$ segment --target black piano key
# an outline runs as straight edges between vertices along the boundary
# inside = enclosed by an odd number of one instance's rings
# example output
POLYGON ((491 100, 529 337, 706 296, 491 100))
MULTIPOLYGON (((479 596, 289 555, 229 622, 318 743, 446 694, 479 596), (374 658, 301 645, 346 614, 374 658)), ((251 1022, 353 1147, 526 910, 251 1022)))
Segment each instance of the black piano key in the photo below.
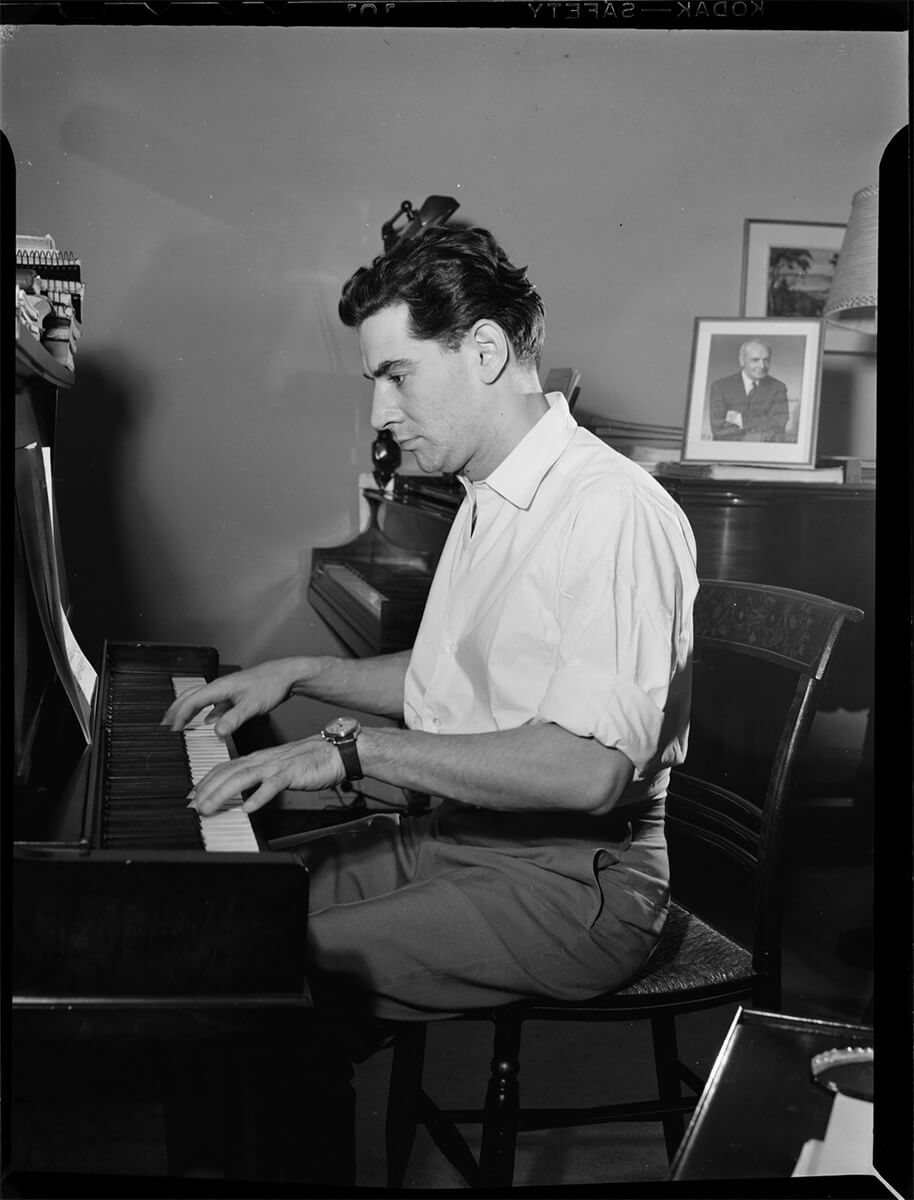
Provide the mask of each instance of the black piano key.
POLYGON ((187 759, 183 747, 147 745, 138 744, 132 747, 126 744, 117 747, 109 748, 106 754, 106 759, 121 762, 131 761, 140 764, 144 761, 153 759, 186 763, 187 759))
POLYGON ((166 741, 181 737, 181 733, 160 724, 162 712, 159 712, 157 720, 125 719, 119 719, 111 732, 112 740, 125 740, 132 736, 141 736, 155 740, 166 741))
POLYGON ((125 809, 131 807, 135 809, 142 808, 158 808, 163 810, 169 806, 182 807, 187 807, 189 789, 182 788, 168 792, 143 791, 120 792, 108 793, 106 807, 125 809))
POLYGON ((155 763, 162 767, 166 767, 170 764, 182 765, 187 766, 186 755, 176 753, 172 748, 166 751, 140 747, 134 750, 120 749, 106 755, 106 760, 113 767, 132 767, 141 774, 144 770, 144 765, 155 763))
POLYGON ((134 783, 140 787, 145 779, 151 782, 157 779, 166 779, 177 780, 189 777, 186 769, 182 770, 181 765, 170 762, 165 762, 138 764, 125 763, 108 763, 108 780, 124 780, 125 786, 134 783))
POLYGON ((174 749, 160 750, 150 747, 144 748, 140 747, 132 750, 126 748, 115 750, 107 755, 107 760, 114 766, 124 765, 142 769, 144 764, 153 763, 163 764, 187 762, 183 757, 175 753, 174 749))
POLYGON ((183 790, 186 795, 191 785, 187 773, 168 769, 163 769, 157 772, 145 772, 138 774, 127 771, 110 773, 107 780, 108 791, 112 796, 123 795, 148 795, 177 793, 183 790))
POLYGON ((189 777, 189 769, 186 761, 177 761, 173 758, 158 759, 141 756, 140 760, 132 760, 127 757, 120 757, 114 760, 107 758, 105 763, 109 778, 120 777, 140 781, 157 777, 162 778, 167 777, 174 778, 189 777))
POLYGON ((144 826, 175 827, 179 826, 196 827, 199 821, 199 817, 195 810, 189 809, 185 805, 183 809, 176 806, 165 811, 108 809, 105 814, 105 822, 107 826, 124 828, 133 825, 139 828, 144 826))
POLYGON ((107 831, 150 830, 159 830, 163 832, 188 829, 193 830, 198 829, 198 821, 191 810, 185 815, 175 812, 168 814, 134 812, 125 814, 112 812, 106 814, 105 823, 107 831))
POLYGON ((201 837, 183 836, 163 836, 159 833, 155 833, 148 836, 142 836, 134 833, 122 836, 105 836, 105 846, 110 849, 132 849, 142 847, 165 850, 176 849, 202 850, 204 848, 201 837))
POLYGON ((128 839, 134 839, 138 844, 155 845, 181 839, 198 848, 204 848, 199 829, 192 826, 167 826, 163 827, 141 826, 105 828, 105 841, 107 846, 116 841, 124 842, 128 839))
POLYGON ((203 849, 199 815, 186 805, 192 783, 183 734, 160 724, 175 695, 172 675, 186 673, 151 663, 120 664, 110 669, 105 716, 105 791, 103 807, 103 837, 105 846, 123 848, 138 845, 171 848, 203 849))
POLYGON ((119 794, 109 794, 107 808, 125 811, 150 809, 154 811, 166 811, 170 808, 188 808, 187 794, 183 789, 179 792, 166 792, 155 794, 134 792, 119 794))
POLYGON ((144 756, 141 761, 132 761, 126 758, 114 760, 106 759, 106 765, 110 779, 116 776, 139 781, 155 777, 189 777, 189 769, 186 762, 177 762, 173 759, 148 759, 144 756))
MULTIPOLYGON (((158 759, 145 757, 140 761, 122 759, 108 760, 109 778, 113 778, 119 776, 141 780, 155 773, 161 776, 167 774, 177 775, 181 773, 182 764, 176 763, 173 758, 158 759)), ((183 774, 187 774, 186 765, 183 774)))
POLYGON ((121 806, 166 806, 170 804, 182 804, 187 807, 189 789, 182 784, 168 789, 150 789, 119 787, 110 790, 106 793, 109 804, 121 806))
POLYGON ((124 795, 150 795, 176 793, 183 789, 185 796, 190 789, 190 782, 183 772, 163 771, 159 773, 138 775, 127 773, 111 773, 108 778, 108 789, 111 796, 124 795))

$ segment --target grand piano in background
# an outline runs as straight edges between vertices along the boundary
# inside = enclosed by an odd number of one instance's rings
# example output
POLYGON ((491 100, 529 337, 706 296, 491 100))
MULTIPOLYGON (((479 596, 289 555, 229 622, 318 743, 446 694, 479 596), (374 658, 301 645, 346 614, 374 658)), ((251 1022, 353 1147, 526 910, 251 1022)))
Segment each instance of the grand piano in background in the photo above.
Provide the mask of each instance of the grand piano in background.
POLYGON ((361 657, 398 651, 411 646, 419 625, 435 567, 464 491, 458 480, 448 476, 418 476, 400 475, 393 477, 392 490, 371 487, 363 490, 370 514, 367 528, 351 541, 338 547, 313 549, 308 590, 308 601, 354 656, 361 657))

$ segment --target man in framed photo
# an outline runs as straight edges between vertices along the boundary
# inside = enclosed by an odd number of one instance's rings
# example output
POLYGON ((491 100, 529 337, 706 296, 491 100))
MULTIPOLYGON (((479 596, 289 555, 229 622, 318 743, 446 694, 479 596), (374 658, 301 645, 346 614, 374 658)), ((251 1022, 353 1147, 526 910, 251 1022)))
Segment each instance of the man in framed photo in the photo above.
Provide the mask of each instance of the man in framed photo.
POLYGON ((740 346, 738 358, 740 370, 736 373, 712 382, 709 395, 709 411, 711 432, 714 440, 729 441, 776 442, 785 441, 789 412, 787 389, 784 383, 770 375, 771 347, 764 342, 754 339, 745 342, 740 346))

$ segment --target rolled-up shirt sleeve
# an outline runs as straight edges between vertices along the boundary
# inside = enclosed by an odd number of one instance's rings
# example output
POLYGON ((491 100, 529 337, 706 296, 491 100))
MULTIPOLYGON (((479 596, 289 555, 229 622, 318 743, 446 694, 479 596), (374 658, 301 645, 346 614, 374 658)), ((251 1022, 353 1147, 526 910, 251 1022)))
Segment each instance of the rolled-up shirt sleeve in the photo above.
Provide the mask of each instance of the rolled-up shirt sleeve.
POLYGON ((559 582, 558 613, 561 632, 553 671, 539 705, 536 719, 552 722, 580 736, 590 736, 623 753, 634 764, 636 780, 682 760, 686 749, 691 661, 691 612, 697 585, 692 534, 669 509, 658 506, 650 496, 622 489, 616 493, 591 499, 576 514, 569 533, 559 582), (601 518, 594 506, 612 504, 612 519, 601 518))

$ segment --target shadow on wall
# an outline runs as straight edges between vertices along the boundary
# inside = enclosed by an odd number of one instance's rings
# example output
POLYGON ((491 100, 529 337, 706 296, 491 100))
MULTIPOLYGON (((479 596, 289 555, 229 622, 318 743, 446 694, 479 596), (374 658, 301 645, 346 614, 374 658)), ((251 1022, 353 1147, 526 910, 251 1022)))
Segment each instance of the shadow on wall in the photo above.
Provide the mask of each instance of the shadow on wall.
POLYGON ((138 530, 128 517, 121 499, 131 486, 123 471, 124 447, 131 441, 149 397, 147 380, 122 354, 106 353, 103 361, 88 350, 81 354, 73 387, 61 396, 58 411, 55 474, 62 542, 72 601, 74 630, 90 660, 98 664, 103 640, 142 638, 142 613, 139 606, 140 588, 132 573, 131 544, 142 538, 146 553, 154 554, 162 571, 169 570, 163 547, 150 539, 150 529, 138 530))
POLYGON ((84 339, 75 385, 61 406, 58 465, 64 543, 72 586, 75 628, 94 662, 103 637, 216 645, 228 661, 246 663, 289 653, 326 653, 326 636, 301 598, 301 553, 319 542, 343 542, 355 532, 359 454, 369 463, 371 434, 363 384, 338 366, 340 334, 330 323, 339 285, 291 262, 281 243, 253 246, 226 229, 211 233, 163 240, 136 276, 122 309, 130 314, 130 344, 92 355, 84 339))
MULTIPOLYGON (((88 327, 82 343, 77 382, 61 415, 60 497, 77 632, 93 650, 106 637, 215 644, 228 660, 246 662, 293 652, 327 653, 327 635, 301 597, 301 554, 313 545, 347 541, 355 532, 358 470, 370 466, 370 432, 364 382, 353 374, 355 362, 336 314, 340 280, 315 269, 308 193, 274 187, 261 171, 222 161, 212 149, 158 129, 148 119, 101 104, 77 104, 58 129, 65 150, 206 218, 206 227, 176 236, 169 225, 145 228, 147 257, 120 265, 129 274, 116 328, 125 340, 92 356, 88 327)), ((127 216, 111 211, 113 245, 133 234, 127 216)), ((150 202, 149 220, 171 221, 170 209, 150 202)))
POLYGON ((856 444, 853 427, 855 378, 847 368, 846 356, 839 356, 837 364, 832 356, 826 356, 823 361, 817 445, 816 450, 819 457, 847 454, 849 446, 856 444))

